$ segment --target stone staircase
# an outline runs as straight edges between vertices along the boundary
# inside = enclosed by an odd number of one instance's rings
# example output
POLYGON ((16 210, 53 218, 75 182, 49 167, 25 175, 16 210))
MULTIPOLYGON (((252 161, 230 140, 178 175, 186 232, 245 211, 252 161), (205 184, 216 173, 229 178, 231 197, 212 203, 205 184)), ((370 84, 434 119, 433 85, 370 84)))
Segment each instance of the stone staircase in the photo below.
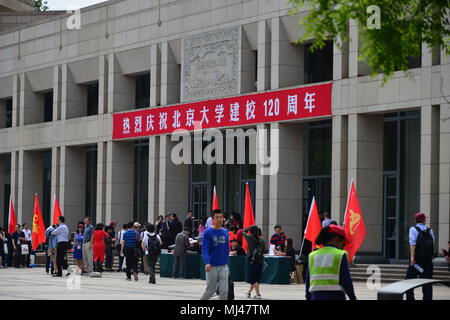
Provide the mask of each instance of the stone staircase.
MULTIPOLYGON (((119 264, 119 257, 117 256, 115 256, 113 262, 113 270, 116 271, 118 270, 119 264)), ((69 265, 76 265, 75 261, 71 253, 67 253, 69 254, 67 256, 69 265)), ((160 272, 159 259, 155 267, 155 272, 158 273, 160 272)), ((103 268, 105 268, 105 266, 103 263, 103 268)))
MULTIPOLYGON (((377 266, 380 268, 381 282, 386 283, 390 283, 403 280, 405 279, 407 269, 409 265, 393 264, 379 264, 375 266, 377 266)), ((368 279, 368 277, 374 274, 374 271, 368 271, 368 267, 374 265, 364 264, 354 264, 350 269, 351 276, 353 281, 364 282, 368 279)), ((433 273, 433 278, 435 279, 450 280, 450 272, 447 266, 434 266, 433 273)))

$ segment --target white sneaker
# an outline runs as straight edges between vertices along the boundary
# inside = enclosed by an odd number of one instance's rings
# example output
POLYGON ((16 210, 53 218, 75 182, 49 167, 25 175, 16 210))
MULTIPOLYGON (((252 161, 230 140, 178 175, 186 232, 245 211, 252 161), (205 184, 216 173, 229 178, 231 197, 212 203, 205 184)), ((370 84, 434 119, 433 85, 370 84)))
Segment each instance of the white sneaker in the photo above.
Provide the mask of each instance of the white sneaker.
POLYGON ((251 298, 251 293, 247 291, 246 290, 245 295, 247 298, 251 298))
POLYGON ((261 300, 262 298, 260 294, 256 294, 253 298, 257 300, 261 300))

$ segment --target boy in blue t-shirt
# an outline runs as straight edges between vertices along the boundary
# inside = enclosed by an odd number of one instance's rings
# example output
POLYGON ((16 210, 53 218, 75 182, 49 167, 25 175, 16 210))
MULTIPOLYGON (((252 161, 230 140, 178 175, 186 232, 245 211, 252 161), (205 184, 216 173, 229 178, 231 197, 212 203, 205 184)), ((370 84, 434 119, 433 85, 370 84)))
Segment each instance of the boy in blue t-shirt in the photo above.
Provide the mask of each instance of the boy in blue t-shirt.
POLYGON ((205 264, 207 286, 201 300, 208 300, 214 295, 218 285, 220 300, 227 300, 228 292, 228 284, 229 270, 228 266, 229 258, 229 239, 228 232, 222 227, 224 220, 224 215, 220 209, 217 209, 212 212, 212 218, 214 222, 214 226, 205 230, 202 241, 203 242, 202 253, 205 264))

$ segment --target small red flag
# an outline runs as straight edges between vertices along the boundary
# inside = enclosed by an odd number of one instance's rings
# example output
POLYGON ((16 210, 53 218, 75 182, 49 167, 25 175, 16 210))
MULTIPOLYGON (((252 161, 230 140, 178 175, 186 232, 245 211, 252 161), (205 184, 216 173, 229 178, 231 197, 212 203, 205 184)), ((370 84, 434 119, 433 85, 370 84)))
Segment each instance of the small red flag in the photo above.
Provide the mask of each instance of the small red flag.
POLYGON ((36 193, 35 197, 34 208, 33 220, 32 235, 32 250, 36 250, 39 245, 43 242, 45 241, 45 228, 39 203, 38 197, 36 193))
POLYGON ((54 212, 53 223, 55 226, 58 222, 58 219, 61 215, 62 217, 62 212, 61 212, 58 200, 56 196, 54 198, 54 212))
POLYGON ((322 228, 322 226, 318 210, 317 205, 315 201, 315 197, 313 197, 306 226, 305 231, 304 237, 312 243, 312 250, 316 249, 316 245, 315 241, 322 228))
MULTIPOLYGON (((248 183, 246 183, 245 199, 244 216, 244 226, 243 224, 244 229, 245 229, 251 226, 255 225, 255 220, 253 211, 252 206, 251 197, 248 185, 248 183)), ((246 250, 247 252, 248 244, 244 236, 243 240, 243 244, 242 246, 245 252, 246 250)))
POLYGON ((348 242, 344 248, 348 253, 349 257, 349 262, 351 262, 357 251, 363 242, 366 235, 366 228, 363 219, 355 187, 353 180, 351 185, 344 218, 344 228, 346 236, 348 242))
POLYGON ((10 195, 9 208, 8 227, 8 231, 11 235, 12 234, 15 232, 15 227, 17 223, 17 218, 16 220, 15 212, 13 204, 12 195, 10 195))
POLYGON ((219 204, 216 190, 216 186, 214 186, 213 191, 213 196, 212 207, 212 211, 215 211, 213 210, 219 209, 219 204))

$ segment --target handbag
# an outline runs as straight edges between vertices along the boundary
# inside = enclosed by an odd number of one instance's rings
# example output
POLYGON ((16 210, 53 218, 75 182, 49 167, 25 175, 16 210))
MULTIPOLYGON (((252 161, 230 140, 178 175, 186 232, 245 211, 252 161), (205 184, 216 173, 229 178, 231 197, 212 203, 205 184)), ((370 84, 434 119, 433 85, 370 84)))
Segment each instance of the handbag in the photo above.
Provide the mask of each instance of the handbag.
POLYGON ((21 254, 24 255, 28 255, 29 253, 29 249, 28 244, 21 244, 21 254))

